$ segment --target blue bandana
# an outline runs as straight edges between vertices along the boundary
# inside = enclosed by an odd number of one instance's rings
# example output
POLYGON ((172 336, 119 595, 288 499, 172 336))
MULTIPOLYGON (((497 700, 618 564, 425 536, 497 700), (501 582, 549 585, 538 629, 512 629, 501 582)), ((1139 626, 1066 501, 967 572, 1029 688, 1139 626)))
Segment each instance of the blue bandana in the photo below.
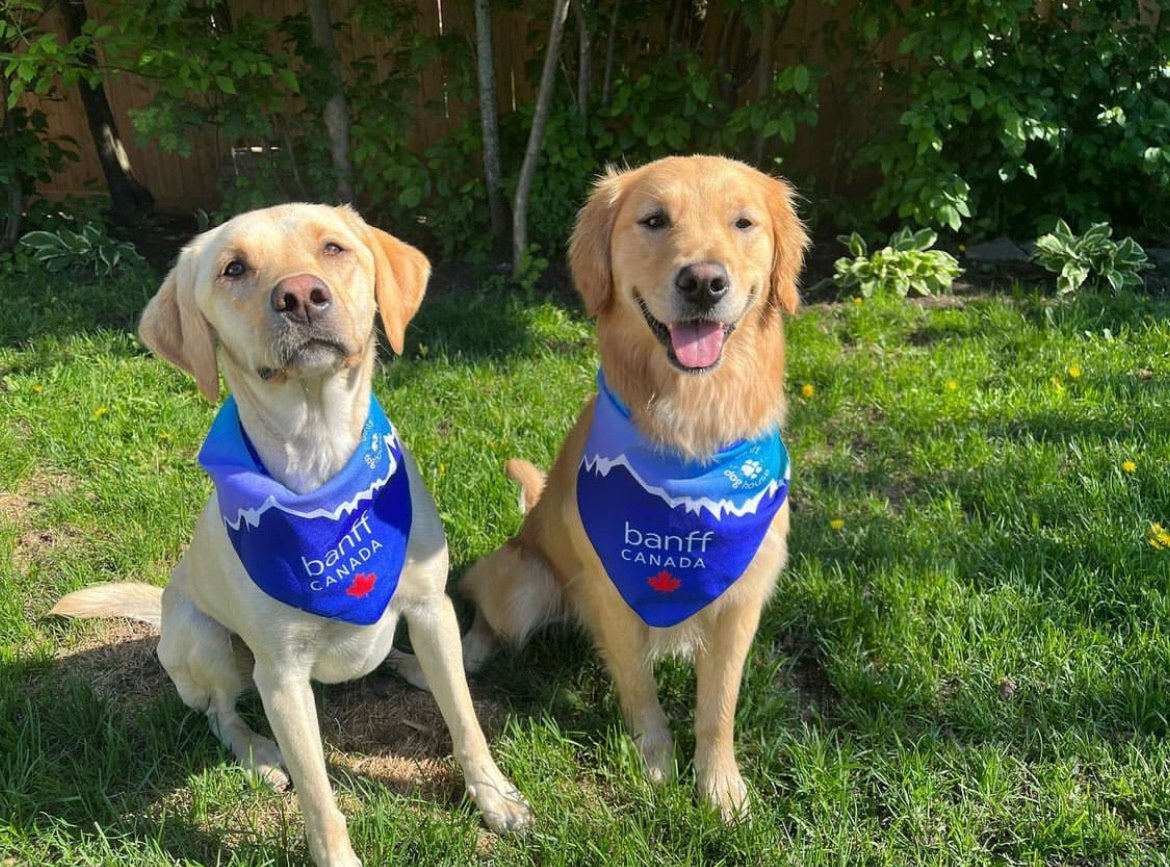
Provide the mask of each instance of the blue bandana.
POLYGON ((213 480, 226 531, 249 576, 265 593, 282 602, 315 615, 361 625, 379 621, 395 591, 403 565, 412 519, 410 492, 401 447, 394 429, 372 394, 369 412, 357 450, 343 469, 317 490, 301 495, 291 491, 269 476, 243 430, 234 398, 229 398, 218 413, 197 460, 213 480))
POLYGON ((669 627, 681 622, 714 601, 743 574, 757 551, 775 515, 786 499, 790 472, 788 453, 777 429, 756 440, 735 443, 701 465, 666 452, 649 443, 633 425, 628 411, 608 388, 602 373, 598 373, 599 392, 592 425, 577 475, 577 503, 586 533, 613 583, 629 606, 650 626, 669 627))

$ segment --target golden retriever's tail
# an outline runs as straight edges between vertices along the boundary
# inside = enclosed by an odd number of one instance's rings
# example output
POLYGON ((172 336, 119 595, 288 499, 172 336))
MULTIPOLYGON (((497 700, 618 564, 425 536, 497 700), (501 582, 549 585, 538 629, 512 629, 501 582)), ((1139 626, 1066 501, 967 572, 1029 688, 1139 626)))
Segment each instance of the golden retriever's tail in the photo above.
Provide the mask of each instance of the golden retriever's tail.
POLYGON ((539 499, 544 487, 546 477, 545 473, 526 460, 514 458, 507 461, 505 465, 505 473, 520 485, 520 511, 525 514, 531 510, 539 499))
POLYGON ((150 584, 135 582, 127 582, 88 587, 69 594, 58 601, 51 610, 50 614, 78 618, 123 617, 144 622, 157 628, 161 627, 162 601, 162 588, 150 584))

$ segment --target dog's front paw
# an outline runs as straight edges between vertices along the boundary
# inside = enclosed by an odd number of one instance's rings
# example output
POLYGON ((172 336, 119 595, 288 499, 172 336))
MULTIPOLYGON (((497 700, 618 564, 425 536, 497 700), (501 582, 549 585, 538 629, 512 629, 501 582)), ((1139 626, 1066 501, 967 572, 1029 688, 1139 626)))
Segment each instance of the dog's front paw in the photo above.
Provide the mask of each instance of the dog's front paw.
POLYGON ((362 862, 355 853, 347 838, 329 841, 310 841, 310 848, 314 864, 318 867, 362 867, 362 862))
POLYGON ((529 829, 535 820, 530 806, 519 790, 504 778, 494 781, 484 781, 468 784, 467 793, 480 810, 486 824, 493 832, 500 833, 520 832, 529 829))
POLYGON ((283 760, 278 747, 272 740, 259 735, 252 735, 246 754, 240 756, 239 760, 248 772, 278 792, 287 791, 291 786, 291 780, 283 765, 283 760))
POLYGON ((727 772, 699 776, 699 787, 701 792, 711 806, 719 812, 723 821, 730 824, 748 819, 750 809, 747 785, 737 770, 733 768, 727 772))
POLYGON ((657 731, 644 733, 634 737, 648 779, 655 784, 663 784, 674 778, 673 740, 667 728, 657 731))

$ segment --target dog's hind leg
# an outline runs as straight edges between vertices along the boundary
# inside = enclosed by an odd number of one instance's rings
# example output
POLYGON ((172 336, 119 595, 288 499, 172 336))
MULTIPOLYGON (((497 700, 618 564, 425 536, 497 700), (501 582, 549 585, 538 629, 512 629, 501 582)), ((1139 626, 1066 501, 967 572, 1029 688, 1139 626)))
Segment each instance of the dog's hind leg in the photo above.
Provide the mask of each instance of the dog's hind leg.
POLYGON ((237 712, 236 703, 239 695, 251 686, 250 674, 251 655, 239 640, 220 624, 201 612, 172 582, 162 594, 162 625, 158 656, 185 704, 204 713, 212 730, 241 765, 279 790, 287 789, 289 782, 278 747, 272 740, 254 732, 237 712))
MULTIPOLYGON (((476 605, 476 614, 472 627, 462 639, 463 668, 468 672, 476 672, 499 646, 501 640, 516 645, 521 645, 531 632, 563 617, 564 601, 562 592, 554 577, 538 558, 522 553, 517 543, 508 542, 500 549, 476 562, 460 582, 460 592, 476 605)), ((429 690, 428 682, 418 657, 395 649, 388 658, 396 673, 417 688, 429 690)))
POLYGON ((460 582, 460 592, 475 604, 477 612, 475 623, 463 640, 464 665, 467 671, 476 671, 493 651, 500 640, 520 646, 532 632, 545 625, 561 620, 565 612, 564 594, 558 582, 541 558, 524 550, 514 539, 496 551, 476 562, 460 582))

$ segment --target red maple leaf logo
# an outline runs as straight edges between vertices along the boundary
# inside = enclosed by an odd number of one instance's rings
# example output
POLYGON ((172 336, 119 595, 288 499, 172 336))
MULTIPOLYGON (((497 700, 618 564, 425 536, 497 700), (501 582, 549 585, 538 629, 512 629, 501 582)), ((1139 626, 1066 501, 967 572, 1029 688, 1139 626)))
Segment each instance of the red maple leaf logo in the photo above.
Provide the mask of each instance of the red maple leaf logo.
POLYGON ((358 573, 351 584, 346 590, 347 595, 359 598, 363 597, 370 593, 374 587, 377 579, 375 573, 358 573))
POLYGON ((681 585, 681 581, 668 572, 664 570, 648 579, 648 582, 655 591, 663 593, 672 593, 681 585))

